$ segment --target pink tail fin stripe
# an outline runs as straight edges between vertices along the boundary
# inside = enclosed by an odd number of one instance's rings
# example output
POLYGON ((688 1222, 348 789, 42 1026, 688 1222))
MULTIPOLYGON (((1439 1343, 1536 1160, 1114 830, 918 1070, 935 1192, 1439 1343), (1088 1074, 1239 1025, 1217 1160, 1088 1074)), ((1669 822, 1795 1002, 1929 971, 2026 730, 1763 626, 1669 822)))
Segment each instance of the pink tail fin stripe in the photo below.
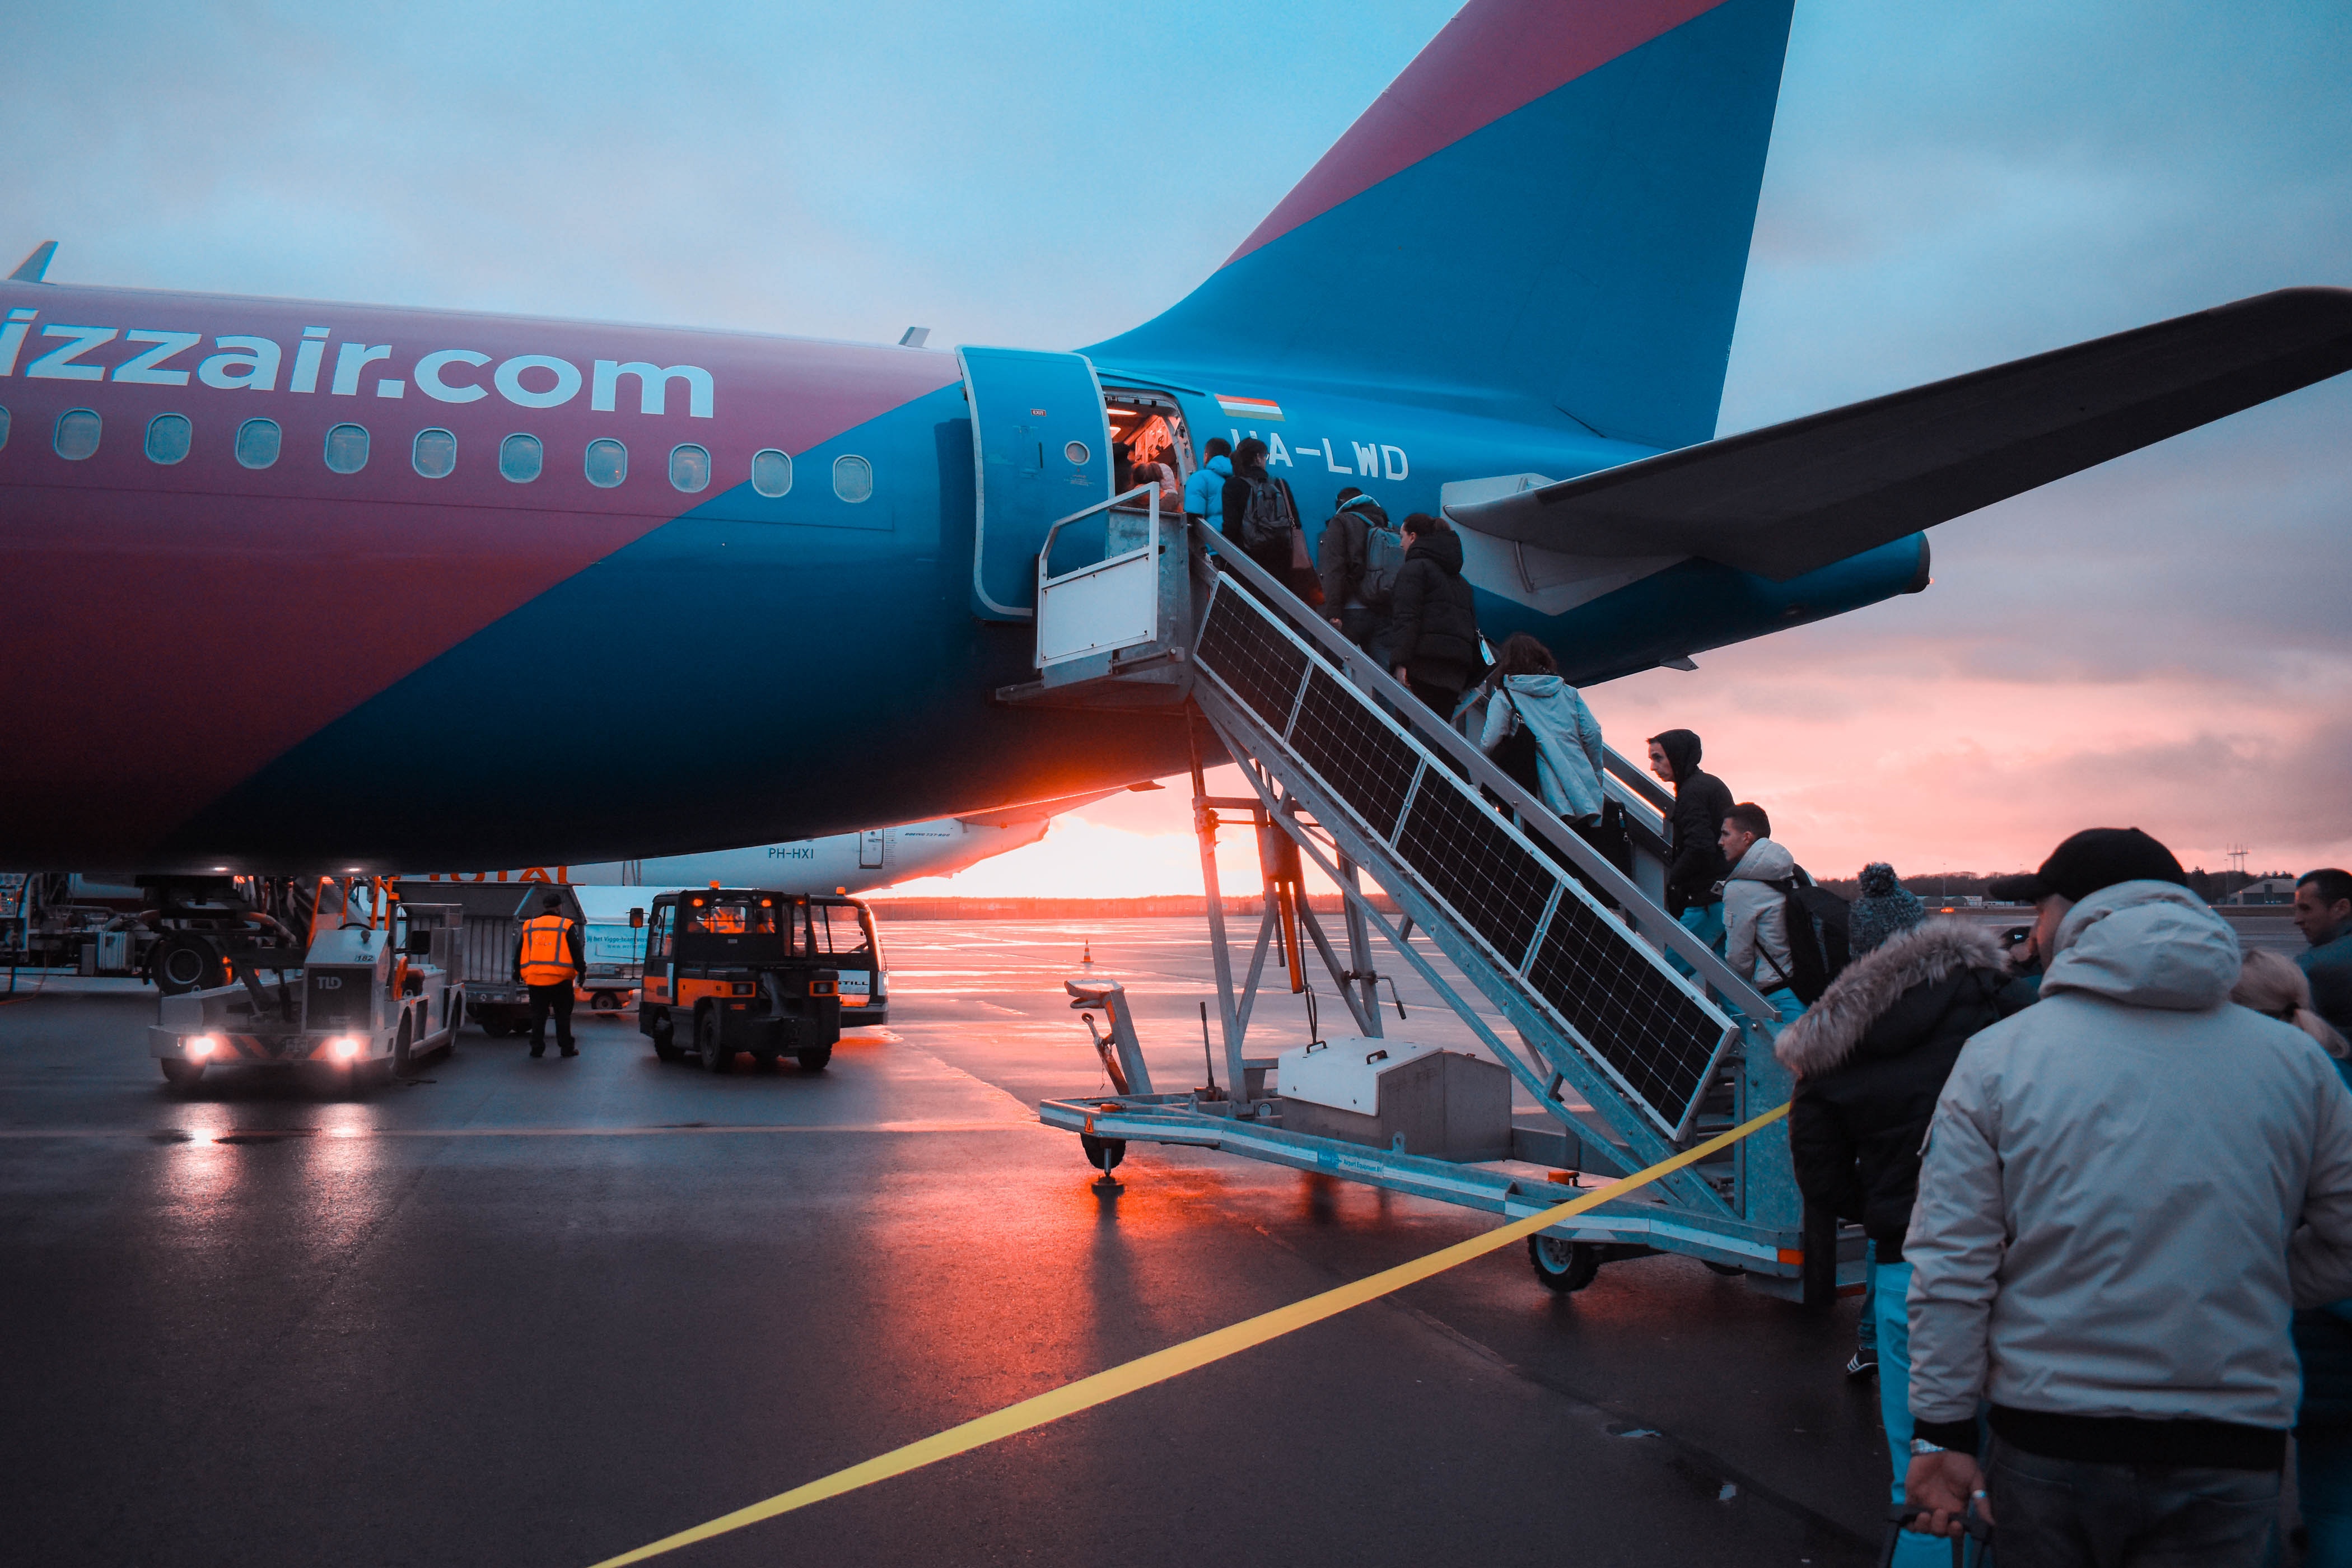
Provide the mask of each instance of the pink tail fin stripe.
POLYGON ((1719 5, 1723 0, 1471 0, 1226 260, 1228 265, 1397 173, 1719 5))

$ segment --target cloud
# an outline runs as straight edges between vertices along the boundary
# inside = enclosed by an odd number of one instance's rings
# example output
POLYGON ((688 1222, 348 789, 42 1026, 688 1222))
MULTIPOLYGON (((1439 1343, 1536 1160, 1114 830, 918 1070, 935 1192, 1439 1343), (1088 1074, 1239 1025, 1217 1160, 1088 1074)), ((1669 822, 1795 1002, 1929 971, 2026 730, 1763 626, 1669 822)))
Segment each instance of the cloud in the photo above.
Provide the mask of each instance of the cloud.
MULTIPOLYGON (((1208 273, 1443 24, 1456 0, 1215 4, 1132 16, 1070 3, 979 8, 880 0, 853 7, 200 4, 167 8, 97 0, 13 15, 0 98, 0 245, 62 238, 58 279, 699 324, 887 341, 919 322, 940 342, 1084 343, 1157 313, 1208 273)), ((1620 739, 1688 721, 1737 788, 1775 805, 1808 861, 1835 869, 1883 853, 1925 866, 2023 864, 2084 821, 2135 819, 2209 864, 2232 841, 2282 864, 2344 858, 2352 540, 2352 385, 2339 379, 1937 528, 1933 589, 1594 691, 1593 703, 1620 739)), ((2284 286, 2352 281, 2352 18, 2338 3, 2221 7, 2145 0, 1925 7, 1800 0, 1721 422, 1738 431, 2284 286)), ((1080 891, 1197 889, 1182 790, 1089 807, 1026 855, 1080 891)), ((957 891, 1030 874, 1011 856, 956 879, 957 891)))

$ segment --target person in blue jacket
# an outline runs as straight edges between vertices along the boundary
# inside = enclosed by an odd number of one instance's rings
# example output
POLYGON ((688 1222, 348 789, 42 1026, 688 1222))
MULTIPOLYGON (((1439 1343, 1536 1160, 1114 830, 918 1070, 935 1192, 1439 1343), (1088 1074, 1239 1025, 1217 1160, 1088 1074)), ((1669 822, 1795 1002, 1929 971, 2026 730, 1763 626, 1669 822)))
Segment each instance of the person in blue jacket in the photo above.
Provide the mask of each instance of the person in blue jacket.
POLYGON ((1190 519, 1217 525, 1223 516, 1223 497, 1224 482, 1232 478, 1231 444, 1221 437, 1210 440, 1204 447, 1204 462, 1186 480, 1183 500, 1185 513, 1190 519))

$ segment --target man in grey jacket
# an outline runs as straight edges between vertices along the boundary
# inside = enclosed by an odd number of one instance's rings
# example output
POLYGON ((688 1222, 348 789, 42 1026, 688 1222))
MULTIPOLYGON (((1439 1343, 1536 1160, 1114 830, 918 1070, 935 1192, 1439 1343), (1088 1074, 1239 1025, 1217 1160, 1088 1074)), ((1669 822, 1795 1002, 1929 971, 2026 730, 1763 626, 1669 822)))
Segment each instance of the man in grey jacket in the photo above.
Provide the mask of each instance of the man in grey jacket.
POLYGON ((1719 842, 1726 860, 1733 868, 1719 890, 1726 924, 1725 960, 1735 972, 1752 981, 1779 1011, 1775 1024, 1790 1022, 1802 1013, 1804 1005, 1790 984, 1793 970, 1786 921, 1786 895, 1782 887, 1798 868, 1787 849, 1770 838, 1769 817, 1759 805, 1743 801, 1726 813, 1719 842))
POLYGON ((1971 1500, 1992 1523, 2001 1568, 2128 1563, 2259 1564, 2276 1524, 2281 1468, 2300 1386, 2288 1326, 2292 1309, 2352 1296, 2352 1096, 2308 1035, 2227 1001, 2242 962, 2233 931, 2188 891, 2177 859, 2138 829, 2090 829, 2064 841, 2036 873, 1994 891, 2038 902, 2037 948, 2048 962, 2038 1005, 1975 1036, 1962 1051, 1937 1104, 1906 1240, 1914 1451, 1905 1487, 1920 1529, 1955 1534, 1971 1500), (1977 1415, 1988 1400, 1993 1438, 1987 1474, 1976 1463, 1977 1415))

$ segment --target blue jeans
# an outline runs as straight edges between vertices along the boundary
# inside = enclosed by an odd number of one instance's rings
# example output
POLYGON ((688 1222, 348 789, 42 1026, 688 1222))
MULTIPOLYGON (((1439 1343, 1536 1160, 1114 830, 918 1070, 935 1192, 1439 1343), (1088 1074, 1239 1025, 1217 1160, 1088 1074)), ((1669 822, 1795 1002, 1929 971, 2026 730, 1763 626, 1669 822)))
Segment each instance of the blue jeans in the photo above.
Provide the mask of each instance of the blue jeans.
MULTIPOLYGON (((1720 953, 1726 938, 1726 926, 1720 901, 1713 903, 1687 906, 1678 918, 1681 924, 1703 943, 1720 953)), ((1666 955, 1675 969, 1687 979, 1695 974, 1695 968, 1678 954, 1670 952, 1666 955)))
MULTIPOLYGON (((1882 1415, 1893 1471, 1890 1503, 1905 1502, 1905 1480, 1909 1464, 1913 1423, 1907 1402, 1908 1370, 1907 1294, 1912 1270, 1909 1263, 1872 1264, 1870 1270, 1870 1304, 1875 1315, 1874 1328, 1879 1359, 1877 1380, 1882 1415)), ((1948 1568, 1951 1558, 1948 1540, 1904 1531, 1893 1560, 1895 1568, 1948 1568)))
POLYGON ((2308 1543, 2305 1562, 2307 1568, 2352 1568, 2352 1428, 2311 1429, 2298 1435, 2296 1447, 2298 1499, 2308 1543))
POLYGON ((1992 1445, 1987 1484, 1995 1518, 1994 1558, 2000 1568, 2087 1568, 2094 1564, 2123 1563, 2140 1568, 2257 1568, 2273 1554, 2282 1478, 2279 1473, 2179 1466, 2109 1464, 2058 1459, 2022 1451, 1997 1438, 1992 1445))
POLYGON ((1876 1265, 1875 1240, 1866 1242, 1864 1262, 1864 1286, 1857 1324, 1856 1344, 1859 1350, 1874 1350, 1877 1342, 1874 1304, 1876 1300, 1875 1279, 1876 1265))

